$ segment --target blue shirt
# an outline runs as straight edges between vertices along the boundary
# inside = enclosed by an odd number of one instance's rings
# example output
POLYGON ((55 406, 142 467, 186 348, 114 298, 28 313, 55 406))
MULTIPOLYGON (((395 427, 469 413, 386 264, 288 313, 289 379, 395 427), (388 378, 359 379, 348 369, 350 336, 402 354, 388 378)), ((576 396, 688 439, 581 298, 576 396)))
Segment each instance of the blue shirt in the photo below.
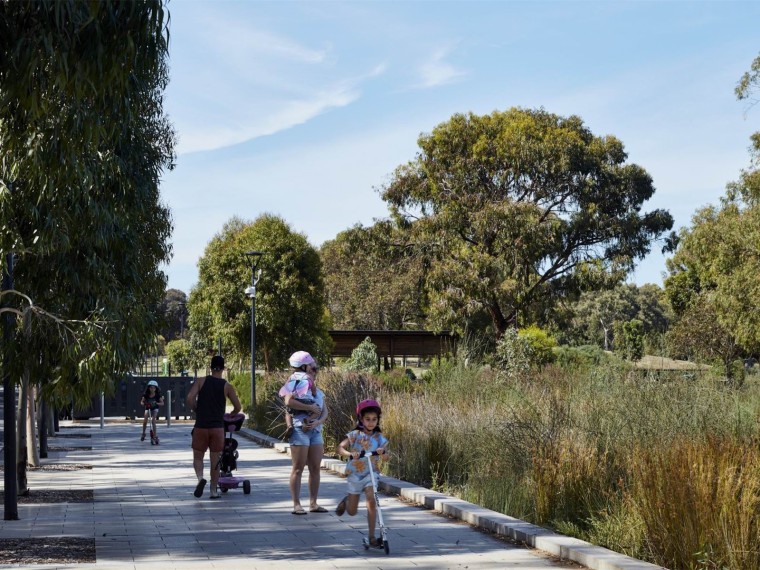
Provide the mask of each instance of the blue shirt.
MULTIPOLYGON (((388 439, 380 432, 376 432, 368 436, 363 430, 353 430, 347 434, 348 442, 347 451, 351 452, 364 450, 367 454, 382 447, 385 448, 388 443, 388 439)), ((366 458, 350 459, 347 464, 346 473, 349 478, 355 479, 359 479, 365 476, 368 472, 366 458)), ((371 456, 371 461, 375 473, 379 474, 380 470, 380 463, 383 459, 382 455, 371 456)))

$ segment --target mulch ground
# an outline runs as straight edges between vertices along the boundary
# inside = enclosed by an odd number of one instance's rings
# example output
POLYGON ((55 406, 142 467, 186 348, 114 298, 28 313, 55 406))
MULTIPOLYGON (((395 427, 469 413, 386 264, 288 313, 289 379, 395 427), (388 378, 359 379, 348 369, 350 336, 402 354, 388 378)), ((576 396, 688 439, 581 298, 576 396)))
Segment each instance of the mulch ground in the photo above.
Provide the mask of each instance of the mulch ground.
MULTIPOLYGON (((18 495, 18 504, 35 504, 58 503, 82 503, 93 502, 94 495, 92 490, 64 490, 36 489, 32 488, 28 495, 18 495)), ((0 497, 4 498, 4 492, 0 492, 0 497)))
POLYGON ((49 438, 55 439, 60 438, 92 438, 91 434, 67 434, 57 433, 57 434, 53 436, 49 436, 49 438))
MULTIPOLYGON (((32 466, 27 466, 27 471, 66 471, 85 470, 92 469, 92 465, 87 464, 69 463, 61 463, 57 464, 47 464, 36 467, 32 466)), ((0 472, 4 471, 4 467, 0 465, 0 472)))
POLYGON ((30 538, 0 539, 0 561, 4 564, 57 564, 96 563, 96 553, 95 542, 93 538, 74 537, 36 537, 30 538))

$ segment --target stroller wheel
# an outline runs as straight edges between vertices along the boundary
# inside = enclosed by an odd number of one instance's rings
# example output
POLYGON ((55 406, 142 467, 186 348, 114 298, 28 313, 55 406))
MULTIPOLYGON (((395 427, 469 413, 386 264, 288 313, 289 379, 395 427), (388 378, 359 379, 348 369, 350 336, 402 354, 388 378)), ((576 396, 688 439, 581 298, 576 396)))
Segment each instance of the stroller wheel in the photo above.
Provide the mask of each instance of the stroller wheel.
POLYGON ((226 487, 220 487, 220 489, 222 493, 226 493, 228 492, 228 488, 226 487))
POLYGON ((251 490, 251 485, 249 480, 245 480, 243 483, 243 491, 246 495, 250 494, 251 490))

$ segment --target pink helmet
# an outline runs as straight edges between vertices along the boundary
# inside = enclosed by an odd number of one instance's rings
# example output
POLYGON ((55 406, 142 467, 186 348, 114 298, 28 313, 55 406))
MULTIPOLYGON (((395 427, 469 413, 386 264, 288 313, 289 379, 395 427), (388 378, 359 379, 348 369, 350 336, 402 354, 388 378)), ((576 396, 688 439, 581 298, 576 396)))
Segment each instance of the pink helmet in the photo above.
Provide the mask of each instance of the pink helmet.
POLYGON ((294 368, 299 368, 302 366, 307 365, 316 366, 316 362, 312 356, 308 352, 302 351, 297 351, 290 356, 289 360, 289 364, 294 368))
POLYGON ((363 412, 367 409, 372 408, 377 409, 378 414, 382 413, 381 412, 381 407, 379 403, 375 400, 367 399, 360 402, 357 407, 356 410, 357 417, 360 419, 363 412))

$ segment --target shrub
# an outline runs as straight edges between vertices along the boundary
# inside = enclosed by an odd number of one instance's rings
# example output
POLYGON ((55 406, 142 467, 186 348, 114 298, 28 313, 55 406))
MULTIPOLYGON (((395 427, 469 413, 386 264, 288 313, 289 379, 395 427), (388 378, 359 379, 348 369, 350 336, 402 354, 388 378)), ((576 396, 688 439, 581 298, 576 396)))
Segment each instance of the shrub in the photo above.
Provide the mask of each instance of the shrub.
POLYGON ((637 361, 642 358, 644 351, 644 343, 643 322, 637 319, 633 319, 622 323, 616 323, 615 330, 615 350, 624 358, 631 361, 637 361))
POLYGON ((495 364, 503 375, 508 379, 513 379, 523 377, 529 371, 531 362, 530 349, 528 342, 518 336, 518 332, 512 328, 508 328, 497 342, 495 356, 495 364))
POLYGON ((565 345, 554 348, 555 361, 558 365, 564 368, 573 368, 577 367, 586 368, 602 364, 608 360, 607 354, 601 348, 596 345, 592 345, 572 346, 565 345))
POLYGON ((528 348, 527 352, 530 364, 534 366, 542 367, 549 363, 553 362, 555 357, 553 351, 556 346, 556 340, 542 329, 534 325, 518 330, 518 337, 527 343, 528 348))
POLYGON ((344 367, 345 371, 365 372, 376 371, 378 368, 378 359, 376 347, 372 342, 370 337, 368 336, 353 350, 350 358, 345 362, 344 367))

